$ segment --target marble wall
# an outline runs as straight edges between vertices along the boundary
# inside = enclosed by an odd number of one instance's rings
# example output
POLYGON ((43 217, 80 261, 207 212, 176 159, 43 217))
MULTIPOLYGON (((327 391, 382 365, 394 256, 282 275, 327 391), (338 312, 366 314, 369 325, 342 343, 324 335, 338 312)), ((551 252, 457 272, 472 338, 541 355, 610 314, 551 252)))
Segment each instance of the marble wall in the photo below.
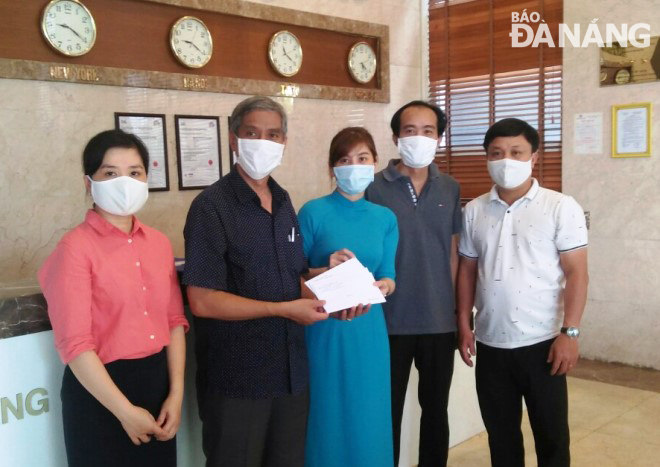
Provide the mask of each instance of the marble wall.
MULTIPOLYGON (((660 369, 660 349, 657 342, 660 331, 660 266, 660 151, 660 82, 600 88, 598 84, 599 52, 596 44, 585 48, 566 47, 563 52, 564 70, 563 125, 563 190, 578 200, 586 211, 591 213, 590 243, 589 247, 590 277, 589 297, 582 326, 581 347, 585 357, 660 369), (651 102, 653 106, 652 129, 652 156, 648 158, 611 159, 611 106, 637 102, 651 102), (573 122, 576 113, 599 112, 603 114, 603 155, 576 155, 573 150, 574 136, 573 122)), ((607 0, 582 2, 564 1, 564 22, 568 24, 580 23, 584 28, 596 17, 603 31, 606 23, 630 25, 641 22, 651 24, 651 36, 660 35, 660 12, 654 0, 632 0, 625 2, 607 0)))
MULTIPOLYGON (((235 105, 246 96, 231 94, 221 94, 61 83, 0 79, 0 265, 0 289, 23 285, 34 280, 35 272, 63 234, 82 220, 91 200, 84 192, 80 155, 85 143, 95 133, 114 126, 114 112, 166 113, 171 191, 151 193, 148 204, 140 214, 140 219, 169 235, 176 255, 183 255, 182 231, 188 206, 199 191, 178 191, 173 114, 187 114, 228 116, 235 105)), ((349 125, 365 125, 374 135, 383 165, 396 152, 390 138, 389 119, 394 111, 406 101, 422 97, 420 29, 420 0, 340 0, 329 2, 318 0, 263 0, 259 3, 390 25, 391 100, 390 104, 284 98, 280 99, 290 115, 289 139, 283 165, 273 174, 289 191, 297 208, 308 199, 327 193, 331 187, 325 163, 330 140, 337 130, 349 125)), ((226 150, 225 133, 222 148, 226 150)))

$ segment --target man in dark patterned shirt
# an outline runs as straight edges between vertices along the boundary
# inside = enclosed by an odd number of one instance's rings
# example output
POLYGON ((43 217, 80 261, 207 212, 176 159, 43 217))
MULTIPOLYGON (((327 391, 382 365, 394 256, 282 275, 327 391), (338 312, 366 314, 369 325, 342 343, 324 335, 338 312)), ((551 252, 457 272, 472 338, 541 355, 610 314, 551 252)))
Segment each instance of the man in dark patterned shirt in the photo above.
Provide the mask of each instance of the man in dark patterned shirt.
POLYGON ((231 116, 229 140, 237 162, 230 173, 203 191, 192 203, 185 226, 186 263, 183 281, 187 288, 191 310, 196 317, 198 370, 197 389, 203 428, 203 445, 208 467, 279 466, 294 467, 304 465, 304 447, 308 401, 308 371, 303 326, 327 318, 327 314, 319 311, 324 302, 300 298, 300 275, 307 271, 296 215, 288 194, 269 176, 281 160, 286 141, 287 121, 285 112, 279 104, 266 97, 253 97, 240 102, 231 116))

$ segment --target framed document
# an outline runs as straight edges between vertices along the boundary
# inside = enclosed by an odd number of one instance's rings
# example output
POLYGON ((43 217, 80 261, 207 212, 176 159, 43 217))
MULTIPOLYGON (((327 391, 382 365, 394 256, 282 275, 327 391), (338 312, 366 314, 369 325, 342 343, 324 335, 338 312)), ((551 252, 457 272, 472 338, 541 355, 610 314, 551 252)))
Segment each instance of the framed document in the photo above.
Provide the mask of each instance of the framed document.
POLYGON ((619 105, 612 106, 612 157, 616 158, 637 157, 650 157, 651 153, 651 103, 635 103, 637 104, 619 105))
POLYGON ((148 184, 150 191, 169 191, 169 175, 167 151, 166 139, 165 116, 161 114, 153 114, 123 113, 115 112, 115 127, 124 131, 138 136, 146 146, 149 153, 148 184))
POLYGON ((219 117, 175 115, 175 123, 177 154, 177 162, 179 178, 179 190, 194 189, 202 189, 212 184, 220 178, 221 174, 219 117))

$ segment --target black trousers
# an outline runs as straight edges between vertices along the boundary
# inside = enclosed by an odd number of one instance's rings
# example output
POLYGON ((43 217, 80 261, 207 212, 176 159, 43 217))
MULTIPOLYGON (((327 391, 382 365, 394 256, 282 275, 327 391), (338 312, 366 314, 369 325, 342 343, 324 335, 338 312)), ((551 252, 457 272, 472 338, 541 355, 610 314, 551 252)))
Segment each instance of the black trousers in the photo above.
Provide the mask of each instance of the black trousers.
MULTIPOLYGON (((170 467, 176 466, 176 438, 163 442, 153 439, 148 443, 137 446, 133 444, 117 418, 94 398, 79 382, 68 366, 64 372, 61 392, 64 438, 69 467, 142 467, 147 466, 170 467)), ((161 406, 169 392, 169 378, 166 353, 164 348, 160 353, 145 358, 132 360, 118 360, 105 365, 108 372, 114 382, 122 392, 132 403, 149 411, 157 419, 161 406)))
POLYGON ((207 460, 206 467, 302 467, 304 463, 305 440, 309 398, 308 392, 298 395, 293 395, 264 399, 240 399, 227 397, 209 389, 204 396, 203 431, 203 447, 207 460))
POLYGON ((449 437, 449 427, 447 409, 454 362, 454 352, 456 348, 456 333, 443 333, 441 334, 411 335, 389 335, 390 347, 392 403, 393 440, 395 466, 399 463, 401 427, 405 399, 411 366, 413 361, 419 373, 418 398, 422 411, 420 425, 419 467, 437 467, 446 466, 448 453, 449 437))
POLYGON ((568 467, 570 463, 567 388, 565 376, 554 376, 550 374, 551 364, 546 362, 553 339, 533 345, 512 349, 499 349, 477 342, 476 386, 482 417, 488 433, 492 467, 524 467, 524 449, 521 428, 523 397, 527 406, 530 423, 533 432, 538 463, 538 467, 568 467))

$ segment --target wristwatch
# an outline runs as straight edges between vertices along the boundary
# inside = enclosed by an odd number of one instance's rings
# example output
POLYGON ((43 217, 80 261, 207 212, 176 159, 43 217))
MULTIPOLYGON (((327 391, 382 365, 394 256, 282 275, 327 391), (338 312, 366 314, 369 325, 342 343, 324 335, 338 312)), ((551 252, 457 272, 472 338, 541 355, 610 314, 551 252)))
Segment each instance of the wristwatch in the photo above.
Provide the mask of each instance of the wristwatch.
POLYGON ((566 334, 569 338, 576 339, 580 336, 580 332, 579 328, 570 326, 572 327, 561 327, 560 332, 566 334))

